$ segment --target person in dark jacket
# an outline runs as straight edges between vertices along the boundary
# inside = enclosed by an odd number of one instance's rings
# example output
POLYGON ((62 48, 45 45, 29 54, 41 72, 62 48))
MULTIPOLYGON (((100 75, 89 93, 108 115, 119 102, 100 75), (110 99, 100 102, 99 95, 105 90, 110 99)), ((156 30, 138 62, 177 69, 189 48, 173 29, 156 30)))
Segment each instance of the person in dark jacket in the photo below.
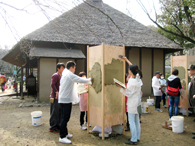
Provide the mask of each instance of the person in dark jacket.
MULTIPOLYGON (((191 77, 191 81, 189 85, 189 102, 192 107, 193 107, 194 111, 195 114, 195 65, 190 65, 188 69, 189 75, 191 77)), ((195 139, 195 136, 192 136, 193 139, 195 139)), ((195 132, 192 132, 192 134, 195 134, 195 132)), ((195 122, 195 118, 193 121, 195 122)))
POLYGON ((50 132, 58 133, 60 129, 61 116, 60 105, 59 103, 58 105, 58 99, 59 87, 60 83, 61 75, 65 67, 66 66, 62 63, 58 63, 57 66, 57 72, 52 75, 51 82, 51 88, 52 90, 50 96, 50 103, 51 101, 50 108, 50 129, 49 127, 50 132))
POLYGON ((170 106, 169 111, 169 115, 170 119, 172 116, 174 103, 175 105, 175 112, 174 114, 175 116, 178 115, 178 108, 180 97, 180 96, 182 97, 180 93, 180 89, 182 89, 181 82, 180 83, 180 78, 178 78, 179 71, 176 69, 175 68, 172 72, 172 74, 167 80, 167 88, 168 92, 167 92, 169 96, 170 106), (175 95, 171 94, 171 90, 172 91, 175 95), (179 92, 175 93, 174 92, 178 91, 179 92))

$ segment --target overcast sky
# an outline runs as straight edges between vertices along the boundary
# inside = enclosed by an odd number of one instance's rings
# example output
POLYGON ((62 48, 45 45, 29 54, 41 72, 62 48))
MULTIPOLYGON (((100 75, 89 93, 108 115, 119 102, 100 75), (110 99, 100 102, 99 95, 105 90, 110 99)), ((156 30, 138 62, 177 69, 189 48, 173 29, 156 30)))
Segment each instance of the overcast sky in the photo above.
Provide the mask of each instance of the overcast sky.
MULTIPOLYGON (((6 3, 14 6, 18 8, 22 8, 26 7, 26 8, 30 14, 26 13, 27 12, 15 10, 7 6, 3 6, 7 13, 6 15, 6 19, 12 29, 12 34, 10 31, 7 24, 5 22, 2 18, 2 15, 0 15, 0 46, 3 47, 7 45, 11 47, 15 44, 24 36, 30 33, 39 28, 45 24, 48 23, 48 18, 38 9, 39 8, 34 6, 33 0, 0 0, 6 3)), ((133 18, 144 25, 153 25, 153 24, 148 18, 139 5, 136 0, 103 0, 103 2, 120 11, 131 16, 133 18)), ((154 12, 153 5, 154 5, 158 12, 159 7, 158 0, 142 0, 142 1, 144 5, 151 14, 155 13, 154 12), (152 2, 155 1, 154 3, 152 2)), ((71 0, 63 0, 63 2, 67 5, 66 10, 68 10, 75 6, 75 2, 74 4, 71 0)), ((51 12, 47 12, 46 16, 47 14, 51 19, 58 16, 60 14, 55 14, 51 12)), ((1 14, 3 12, 1 11, 0 11, 1 14)), ((58 1, 62 1, 62 0, 58 0, 58 1)))

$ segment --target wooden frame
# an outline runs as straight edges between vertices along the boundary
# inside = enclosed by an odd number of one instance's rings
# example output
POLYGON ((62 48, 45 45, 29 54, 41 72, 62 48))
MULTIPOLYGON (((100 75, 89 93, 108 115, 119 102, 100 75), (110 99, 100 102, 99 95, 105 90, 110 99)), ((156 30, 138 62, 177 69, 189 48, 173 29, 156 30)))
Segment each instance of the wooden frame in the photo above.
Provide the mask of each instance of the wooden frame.
MULTIPOLYGON (((124 128, 123 134, 125 134, 125 100, 124 95, 120 92, 120 88, 113 83, 115 82, 110 82, 114 80, 109 78, 110 83, 108 85, 108 81, 107 78, 109 77, 108 74, 114 74, 110 76, 121 75, 120 80, 122 81, 121 82, 125 83, 125 61, 119 58, 118 55, 122 55, 125 56, 125 45, 121 46, 116 46, 104 45, 104 43, 102 43, 102 44, 98 46, 92 47, 87 46, 87 74, 90 75, 89 71, 90 72, 95 63, 99 63, 101 67, 101 87, 102 87, 100 92, 96 92, 94 88, 90 85, 88 87, 88 106, 87 104, 88 112, 88 123, 94 126, 100 126, 102 129, 102 140, 104 140, 105 128, 106 127, 122 124, 123 124, 124 128), (114 70, 113 67, 113 60, 120 64, 118 65, 120 66, 114 66, 114 70), (111 68, 107 69, 106 68, 107 64, 111 66, 111 68), (120 71, 119 68, 123 68, 120 71)), ((89 124, 87 127, 87 131, 89 134, 89 124)))
POLYGON ((179 75, 178 75, 181 81, 182 85, 184 88, 182 89, 182 93, 184 98, 182 100, 180 97, 180 108, 185 108, 186 110, 186 116, 188 116, 188 108, 190 108, 188 94, 189 74, 188 76, 187 68, 188 68, 190 64, 195 64, 195 57, 193 56, 188 55, 186 54, 187 55, 177 56, 171 56, 171 71, 172 73, 173 69, 178 69, 179 71, 179 75))

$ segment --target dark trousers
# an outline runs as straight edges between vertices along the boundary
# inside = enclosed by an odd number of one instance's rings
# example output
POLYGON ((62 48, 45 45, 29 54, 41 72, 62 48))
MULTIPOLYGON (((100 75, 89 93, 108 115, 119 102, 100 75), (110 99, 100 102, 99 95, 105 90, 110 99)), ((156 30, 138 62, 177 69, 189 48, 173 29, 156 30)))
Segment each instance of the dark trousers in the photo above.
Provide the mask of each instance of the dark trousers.
POLYGON ((60 104, 58 104, 58 99, 54 99, 54 103, 51 103, 50 106, 50 128, 48 128, 52 130, 59 129, 60 129, 61 117, 61 111, 60 104))
MULTIPOLYGON (((81 112, 80 113, 80 124, 81 126, 85 123, 84 122, 85 111, 81 112)), ((86 112, 86 123, 87 121, 87 110, 86 112)))
POLYGON ((160 108, 161 96, 156 96, 155 107, 156 108, 160 108))
POLYGON ((3 93, 5 90, 4 88, 5 84, 5 83, 1 83, 1 88, 3 93))
POLYGON ((63 138, 67 136, 68 134, 67 124, 70 118, 72 107, 72 103, 63 103, 65 104, 60 104, 61 106, 61 123, 60 127, 61 125, 60 130, 60 137, 63 138))
POLYGON ((126 112, 127 121, 126 125, 128 129, 129 127, 129 123, 128 112, 126 112))
POLYGON ((166 95, 164 92, 162 95, 163 103, 163 105, 166 105, 166 97, 165 99, 166 95))

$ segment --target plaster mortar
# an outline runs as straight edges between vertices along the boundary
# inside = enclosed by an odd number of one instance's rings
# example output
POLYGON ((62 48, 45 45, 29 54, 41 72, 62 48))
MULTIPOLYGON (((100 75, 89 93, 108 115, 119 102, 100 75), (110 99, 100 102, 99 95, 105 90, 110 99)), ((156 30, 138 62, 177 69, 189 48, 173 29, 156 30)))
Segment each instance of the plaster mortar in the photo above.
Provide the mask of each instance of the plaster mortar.
POLYGON ((92 86, 89 86, 89 94, 88 92, 89 95, 87 96, 91 97, 89 99, 89 106, 93 106, 97 107, 102 108, 102 96, 101 92, 97 93, 96 92, 92 86))
POLYGON ((93 84, 91 86, 95 89, 96 93, 101 92, 102 88, 102 76, 101 65, 97 62, 95 62, 95 63, 90 71, 88 73, 90 78, 91 77, 93 80, 93 84))
POLYGON ((123 61, 122 61, 118 59, 112 59, 112 60, 111 64, 108 64, 104 65, 105 73, 105 85, 109 85, 114 84, 113 79, 114 78, 115 78, 120 81, 123 82, 123 75, 124 77, 123 70, 123 61))
POLYGON ((119 113, 123 112, 122 111, 122 99, 123 101, 122 93, 120 93, 120 88, 115 85, 108 85, 104 88, 106 88, 105 91, 106 91, 105 104, 105 112, 106 116, 107 114, 111 115, 119 113))
POLYGON ((181 84, 183 87, 183 89, 186 89, 186 84, 185 77, 186 71, 184 67, 180 66, 175 67, 174 65, 173 69, 177 69, 179 72, 178 77, 180 78, 181 84))

